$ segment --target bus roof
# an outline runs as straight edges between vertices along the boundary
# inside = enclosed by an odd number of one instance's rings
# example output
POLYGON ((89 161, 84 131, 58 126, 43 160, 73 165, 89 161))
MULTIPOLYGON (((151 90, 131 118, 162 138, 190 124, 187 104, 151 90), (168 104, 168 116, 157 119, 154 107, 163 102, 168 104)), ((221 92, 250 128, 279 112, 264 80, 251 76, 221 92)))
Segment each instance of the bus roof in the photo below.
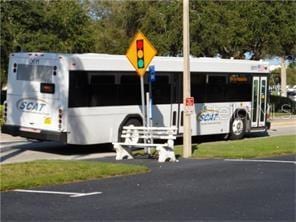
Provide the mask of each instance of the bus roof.
MULTIPOLYGON (((68 54, 46 53, 40 53, 30 52, 28 53, 12 53, 14 57, 28 58, 29 57, 40 57, 43 59, 65 59, 68 64, 69 70, 78 70, 101 71, 133 71, 135 70, 128 60, 126 56, 124 55, 97 54, 93 53, 77 54, 68 54)), ((210 72, 240 73, 269 73, 268 62, 249 60, 230 59, 212 58, 200 58, 190 57, 190 72, 210 72)), ((183 57, 173 57, 155 56, 150 65, 154 65, 156 71, 171 72, 183 72, 183 57)))

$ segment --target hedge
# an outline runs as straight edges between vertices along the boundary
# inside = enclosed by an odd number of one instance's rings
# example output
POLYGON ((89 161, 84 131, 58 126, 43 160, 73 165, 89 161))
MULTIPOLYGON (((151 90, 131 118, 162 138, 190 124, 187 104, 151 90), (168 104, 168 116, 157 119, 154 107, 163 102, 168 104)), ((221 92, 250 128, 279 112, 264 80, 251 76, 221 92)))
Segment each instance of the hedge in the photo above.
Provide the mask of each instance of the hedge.
POLYGON ((290 112, 294 114, 296 113, 296 102, 291 100, 291 99, 287 97, 284 97, 272 95, 270 97, 270 103, 272 110, 272 111, 277 112, 290 112))

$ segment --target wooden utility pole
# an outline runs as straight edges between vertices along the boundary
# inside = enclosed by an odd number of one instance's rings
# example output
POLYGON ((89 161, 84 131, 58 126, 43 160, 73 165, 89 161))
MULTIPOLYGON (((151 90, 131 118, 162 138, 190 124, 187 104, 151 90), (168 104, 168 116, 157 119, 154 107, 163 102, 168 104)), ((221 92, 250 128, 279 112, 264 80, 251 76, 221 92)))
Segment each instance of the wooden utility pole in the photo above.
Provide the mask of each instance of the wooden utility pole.
POLYGON ((285 57, 283 56, 280 58, 281 62, 281 96, 283 97, 287 97, 286 81, 286 70, 285 57))
MULTIPOLYGON (((190 46, 189 25, 189 0, 183 0, 183 56, 184 62, 183 83, 183 104, 185 107, 185 102, 186 98, 189 98, 191 94, 190 85, 190 63, 189 59, 191 58, 189 57, 190 51, 190 46)), ((188 113, 184 111, 183 113, 184 127, 183 125, 184 130, 183 137, 183 157, 186 158, 190 157, 192 153, 191 138, 191 113, 188 113)))

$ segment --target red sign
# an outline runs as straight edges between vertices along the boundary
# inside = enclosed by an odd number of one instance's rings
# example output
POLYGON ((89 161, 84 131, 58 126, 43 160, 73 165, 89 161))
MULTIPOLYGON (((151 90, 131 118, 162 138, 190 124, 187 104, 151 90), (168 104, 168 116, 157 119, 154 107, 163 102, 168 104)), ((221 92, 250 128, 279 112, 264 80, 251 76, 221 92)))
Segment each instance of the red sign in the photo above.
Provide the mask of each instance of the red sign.
POLYGON ((194 106, 194 97, 189 97, 185 99, 185 106, 194 106))
POLYGON ((192 113, 194 109, 194 97, 189 97, 185 99, 185 109, 186 113, 192 113))

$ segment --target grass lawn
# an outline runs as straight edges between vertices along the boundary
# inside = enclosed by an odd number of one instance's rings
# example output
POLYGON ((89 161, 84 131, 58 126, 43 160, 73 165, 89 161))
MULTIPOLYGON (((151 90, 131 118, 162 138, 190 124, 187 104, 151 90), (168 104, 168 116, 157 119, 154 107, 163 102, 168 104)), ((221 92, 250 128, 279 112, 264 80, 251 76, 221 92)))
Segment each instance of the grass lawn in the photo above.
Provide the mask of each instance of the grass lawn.
POLYGON ((4 106, 2 105, 0 105, 0 128, 4 123, 3 114, 3 110, 4 106))
MULTIPOLYGON (((296 135, 290 135, 286 136, 281 136, 271 137, 257 138, 247 139, 235 141, 225 141, 205 143, 201 144, 193 145, 193 152, 192 157, 195 158, 257 158, 275 156, 290 154, 296 154, 296 135)), ((182 147, 178 146, 176 150, 176 154, 182 154, 182 147)))
POLYGON ((288 119, 293 117, 294 114, 293 114, 289 112, 273 112, 275 113, 270 113, 270 115, 271 119, 280 118, 284 118, 288 119))
POLYGON ((148 172, 149 170, 147 167, 143 166, 123 164, 104 163, 100 162, 80 161, 47 160, 40 160, 38 161, 1 165, 1 185, 0 190, 2 191, 20 188, 28 188, 40 186, 67 183, 77 181, 87 180, 110 177, 114 176, 127 175, 148 172))

